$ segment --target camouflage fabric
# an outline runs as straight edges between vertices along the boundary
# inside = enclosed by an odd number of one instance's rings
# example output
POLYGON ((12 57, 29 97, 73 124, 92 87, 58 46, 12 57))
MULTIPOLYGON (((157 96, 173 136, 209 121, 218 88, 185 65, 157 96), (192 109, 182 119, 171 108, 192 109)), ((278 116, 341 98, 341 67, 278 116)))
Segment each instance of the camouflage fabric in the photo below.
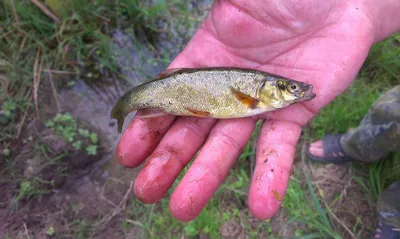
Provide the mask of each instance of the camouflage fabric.
POLYGON ((371 107, 357 128, 346 134, 342 139, 342 144, 343 149, 350 157, 363 162, 372 162, 380 159, 391 152, 398 151, 400 150, 400 85, 398 85, 382 95, 371 107))
POLYGON ((394 227, 398 230, 400 231, 400 180, 393 183, 386 189, 382 192, 379 199, 377 203, 377 207, 378 215, 380 216, 383 223, 390 225, 394 227))
MULTIPOLYGON (((347 133, 342 139, 341 144, 345 152, 351 157, 362 162, 373 162, 386 156, 391 152, 400 151, 400 84, 393 88, 384 94, 374 103, 357 128, 347 133)), ((400 179, 383 191, 378 201, 378 213, 383 223, 390 225, 400 230, 400 179)))

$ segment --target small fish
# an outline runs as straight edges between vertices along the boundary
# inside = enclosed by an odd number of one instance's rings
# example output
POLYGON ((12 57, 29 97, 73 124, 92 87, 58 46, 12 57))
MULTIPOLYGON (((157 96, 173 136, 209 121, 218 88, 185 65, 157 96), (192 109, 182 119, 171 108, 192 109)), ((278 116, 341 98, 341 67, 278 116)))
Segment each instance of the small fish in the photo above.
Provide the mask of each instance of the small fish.
POLYGON ((118 132, 121 132, 125 116, 133 111, 144 110, 144 114, 139 117, 143 118, 159 117, 169 114, 179 116, 186 116, 222 119, 247 117, 282 108, 297 102, 312 100, 316 95, 312 92, 313 86, 308 84, 258 70, 226 67, 215 67, 213 68, 181 68, 169 69, 161 73, 153 80, 133 88, 124 94, 117 102, 111 112, 111 118, 118 120, 118 132))

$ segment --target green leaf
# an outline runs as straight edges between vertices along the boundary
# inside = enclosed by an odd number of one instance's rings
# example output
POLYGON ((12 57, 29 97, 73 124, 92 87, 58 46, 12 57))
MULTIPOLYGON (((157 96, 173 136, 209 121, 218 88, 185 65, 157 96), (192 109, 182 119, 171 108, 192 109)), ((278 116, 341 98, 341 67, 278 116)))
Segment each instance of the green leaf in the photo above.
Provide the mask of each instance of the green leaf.
POLYGON ((90 138, 93 144, 97 144, 98 140, 97 134, 95 133, 91 133, 90 136, 90 138))
POLYGON ((80 140, 77 141, 72 144, 72 145, 76 150, 80 150, 82 147, 82 141, 80 140))
POLYGON ((84 137, 86 138, 89 137, 89 131, 85 129, 78 129, 79 134, 84 137))
POLYGON ((53 225, 52 227, 51 225, 47 231, 47 234, 50 236, 54 235, 54 231, 55 232, 53 225))
POLYGON ((8 100, 4 102, 2 106, 2 107, 4 111, 8 111, 10 112, 16 109, 17 104, 16 103, 14 100, 8 100))
POLYGON ((194 236, 198 234, 197 231, 196 226, 195 228, 195 224, 191 223, 189 223, 184 229, 187 235, 190 236, 194 236))
POLYGON ((86 150, 89 155, 96 155, 97 153, 97 146, 95 145, 90 145, 86 147, 86 150))

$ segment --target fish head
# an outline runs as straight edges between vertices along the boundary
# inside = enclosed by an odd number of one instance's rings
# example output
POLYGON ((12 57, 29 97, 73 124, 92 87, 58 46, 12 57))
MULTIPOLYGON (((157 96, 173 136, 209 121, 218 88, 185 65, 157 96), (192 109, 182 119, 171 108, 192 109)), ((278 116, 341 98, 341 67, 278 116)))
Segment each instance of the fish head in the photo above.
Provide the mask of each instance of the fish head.
POLYGON ((303 101, 307 101, 312 99, 316 96, 313 92, 313 85, 289 79, 277 79, 276 82, 271 84, 271 87, 267 87, 265 86, 260 89, 259 95, 267 101, 276 108, 282 108, 294 103, 303 101))
POLYGON ((288 103, 292 103, 312 100, 316 95, 313 91, 313 85, 288 79, 279 79, 277 82, 277 88, 281 94, 281 96, 282 100, 288 103))

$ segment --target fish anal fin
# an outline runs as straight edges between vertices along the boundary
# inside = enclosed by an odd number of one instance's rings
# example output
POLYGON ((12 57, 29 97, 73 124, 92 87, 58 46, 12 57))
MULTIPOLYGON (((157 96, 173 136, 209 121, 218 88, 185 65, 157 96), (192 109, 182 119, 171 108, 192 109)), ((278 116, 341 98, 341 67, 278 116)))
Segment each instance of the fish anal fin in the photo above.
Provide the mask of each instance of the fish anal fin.
POLYGON ((212 117, 212 114, 206 111, 204 111, 200 110, 187 107, 186 106, 186 110, 187 110, 193 114, 198 117, 212 117))
POLYGON ((180 71, 186 68, 170 68, 168 69, 167 69, 160 73, 154 78, 157 79, 161 79, 171 76, 171 75, 180 71))
POLYGON ((230 88, 233 95, 241 102, 246 105, 250 108, 253 109, 257 108, 257 107, 260 102, 259 100, 240 91, 232 87, 230 88))
POLYGON ((137 112, 139 113, 134 117, 139 118, 143 118, 141 119, 150 118, 162 117, 167 115, 169 114, 165 112, 158 109, 146 108, 148 109, 143 109, 137 112))

